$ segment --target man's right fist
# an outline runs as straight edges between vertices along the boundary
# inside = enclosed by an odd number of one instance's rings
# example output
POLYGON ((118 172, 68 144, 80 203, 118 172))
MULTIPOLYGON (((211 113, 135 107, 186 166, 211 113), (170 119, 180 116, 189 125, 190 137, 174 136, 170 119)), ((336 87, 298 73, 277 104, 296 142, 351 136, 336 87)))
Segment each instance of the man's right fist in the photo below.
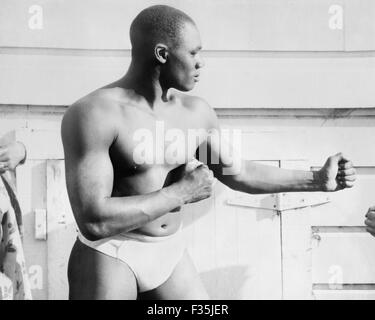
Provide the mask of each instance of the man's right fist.
POLYGON ((366 231, 370 233, 371 235, 375 237, 375 206, 368 208, 368 212, 367 212, 365 217, 366 217, 365 223, 366 227, 366 231))
POLYGON ((195 159, 185 165, 185 169, 180 180, 176 184, 178 187, 179 193, 185 203, 194 203, 212 196, 213 186, 216 181, 211 170, 204 164, 195 159))

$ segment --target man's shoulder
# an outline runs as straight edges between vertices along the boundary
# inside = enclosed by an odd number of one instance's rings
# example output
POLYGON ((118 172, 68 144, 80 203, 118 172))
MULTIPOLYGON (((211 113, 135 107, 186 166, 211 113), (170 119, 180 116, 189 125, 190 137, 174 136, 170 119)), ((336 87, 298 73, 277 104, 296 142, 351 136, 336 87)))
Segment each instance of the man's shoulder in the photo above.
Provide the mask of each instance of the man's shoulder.
POLYGON ((215 127, 218 125, 217 122, 217 118, 216 113, 209 103, 204 99, 198 96, 191 95, 180 93, 179 94, 179 98, 181 101, 182 105, 190 110, 194 113, 198 115, 201 119, 205 119, 208 127, 215 127))
POLYGON ((89 94, 72 104, 66 111, 63 117, 61 128, 63 136, 70 136, 74 133, 81 136, 86 135, 107 137, 111 140, 113 136, 117 134, 121 118, 120 107, 115 94, 107 89, 99 89, 89 94))
POLYGON ((197 108, 205 108, 203 109, 208 110, 212 109, 208 102, 202 98, 198 96, 190 95, 178 92, 179 93, 175 93, 175 95, 181 102, 184 107, 188 108, 193 110, 197 108))
POLYGON ((199 113, 202 117, 211 117, 216 116, 216 114, 214 110, 206 100, 198 96, 190 95, 182 93, 178 93, 177 97, 181 102, 182 105, 186 108, 195 113, 199 113))
POLYGON ((114 112, 118 109, 118 99, 116 99, 117 95, 114 93, 113 89, 99 89, 83 97, 78 100, 71 105, 68 110, 72 110, 72 112, 78 113, 82 112, 89 113, 105 112, 108 115, 114 112))

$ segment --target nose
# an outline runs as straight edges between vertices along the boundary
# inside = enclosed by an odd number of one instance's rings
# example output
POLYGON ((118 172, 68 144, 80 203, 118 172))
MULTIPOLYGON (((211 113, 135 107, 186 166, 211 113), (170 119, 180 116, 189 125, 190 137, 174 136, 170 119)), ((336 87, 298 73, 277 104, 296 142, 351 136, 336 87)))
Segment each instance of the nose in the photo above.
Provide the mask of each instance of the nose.
POLYGON ((204 67, 205 65, 205 63, 201 55, 197 55, 197 59, 196 68, 199 69, 204 67))

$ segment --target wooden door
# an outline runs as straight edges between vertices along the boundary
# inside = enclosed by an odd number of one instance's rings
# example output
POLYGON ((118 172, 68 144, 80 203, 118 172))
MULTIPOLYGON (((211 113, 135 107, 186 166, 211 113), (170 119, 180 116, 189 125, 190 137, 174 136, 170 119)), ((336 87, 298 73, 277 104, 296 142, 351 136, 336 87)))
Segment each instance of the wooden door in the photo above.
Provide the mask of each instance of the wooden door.
MULTIPOLYGON (((280 299, 282 295, 281 253, 280 246, 280 217, 273 207, 276 203, 276 195, 250 195, 234 191, 218 182, 213 198, 195 204, 186 206, 184 210, 184 222, 186 230, 189 235, 189 251, 211 298, 216 299, 280 299)), ((265 161, 270 165, 279 166, 279 161, 265 161)))

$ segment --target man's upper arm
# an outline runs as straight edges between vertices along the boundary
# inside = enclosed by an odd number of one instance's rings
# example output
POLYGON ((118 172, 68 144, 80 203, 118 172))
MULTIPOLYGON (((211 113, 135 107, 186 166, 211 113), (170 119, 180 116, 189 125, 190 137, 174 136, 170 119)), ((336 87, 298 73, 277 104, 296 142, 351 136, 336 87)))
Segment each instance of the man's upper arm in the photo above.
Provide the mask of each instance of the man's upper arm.
POLYGON ((206 141, 199 147, 198 155, 201 161, 206 162, 209 167, 214 173, 215 177, 227 185, 231 184, 231 180, 235 179, 240 172, 241 162, 242 160, 239 148, 241 148, 241 135, 239 131, 225 129, 221 130, 216 113, 210 105, 202 99, 201 101, 201 109, 205 113, 207 121, 207 127, 209 134, 206 141))
POLYGON ((74 214, 78 223, 93 222, 100 218, 100 205, 104 199, 111 196, 113 184, 113 169, 108 150, 116 137, 115 126, 111 119, 111 115, 101 107, 86 105, 74 105, 65 114, 62 124, 62 137, 64 148, 67 186, 69 197, 74 214))

